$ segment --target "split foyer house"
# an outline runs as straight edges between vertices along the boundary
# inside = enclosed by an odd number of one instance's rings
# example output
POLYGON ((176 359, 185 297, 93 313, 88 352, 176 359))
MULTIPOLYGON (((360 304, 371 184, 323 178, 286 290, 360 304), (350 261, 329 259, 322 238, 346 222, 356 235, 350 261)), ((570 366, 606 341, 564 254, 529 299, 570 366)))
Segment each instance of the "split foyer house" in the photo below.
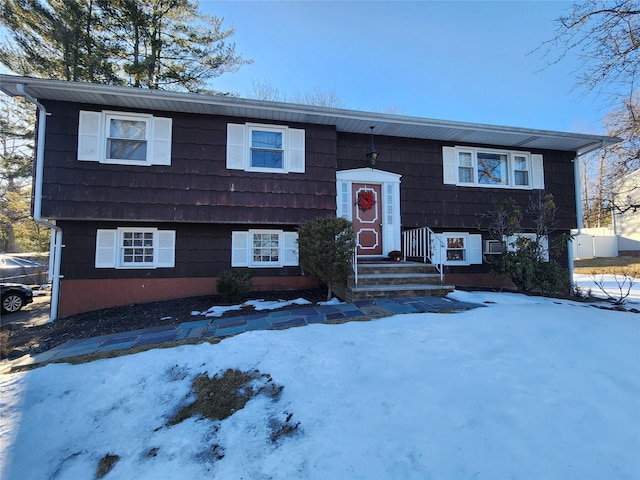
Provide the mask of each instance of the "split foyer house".
MULTIPOLYGON (((39 107, 34 182, 33 215, 51 228, 52 317, 119 305, 215 293, 216 276, 231 268, 251 269, 255 290, 306 288, 317 283, 299 267, 296 244, 298 225, 319 216, 338 215, 353 221, 358 238, 357 259, 380 258, 397 249, 410 256, 435 258, 432 249, 426 254, 416 250, 425 237, 443 241, 436 257, 446 283, 454 285, 486 285, 493 280, 486 259, 497 251, 487 232, 484 216, 496 202, 508 198, 525 207, 533 193, 552 193, 559 210, 557 233, 566 233, 580 224, 577 156, 617 141, 611 137, 465 123, 199 94, 149 90, 0 75, 0 87, 6 94, 25 97, 39 107), (370 162, 372 147, 380 154, 375 165, 370 162)), ((559 260, 568 266, 568 254, 559 260)))

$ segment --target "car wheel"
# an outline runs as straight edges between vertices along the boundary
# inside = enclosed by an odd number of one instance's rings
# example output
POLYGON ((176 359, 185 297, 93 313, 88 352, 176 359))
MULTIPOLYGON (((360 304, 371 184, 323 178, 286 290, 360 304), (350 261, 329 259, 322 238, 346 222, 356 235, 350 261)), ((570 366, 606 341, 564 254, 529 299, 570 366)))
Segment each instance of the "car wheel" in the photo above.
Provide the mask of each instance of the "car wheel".
POLYGON ((7 293, 2 299, 2 313, 13 313, 18 311, 22 308, 24 304, 24 300, 19 294, 13 293, 7 293))

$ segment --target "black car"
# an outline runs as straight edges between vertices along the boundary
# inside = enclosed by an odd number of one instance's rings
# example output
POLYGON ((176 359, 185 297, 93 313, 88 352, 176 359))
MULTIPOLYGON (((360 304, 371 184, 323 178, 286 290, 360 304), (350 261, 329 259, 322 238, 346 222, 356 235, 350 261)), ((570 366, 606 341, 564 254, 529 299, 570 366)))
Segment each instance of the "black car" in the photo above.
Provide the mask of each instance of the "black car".
POLYGON ((30 288, 22 284, 6 283, 0 283, 1 310, 3 314, 13 313, 19 311, 24 306, 33 302, 33 293, 30 288))

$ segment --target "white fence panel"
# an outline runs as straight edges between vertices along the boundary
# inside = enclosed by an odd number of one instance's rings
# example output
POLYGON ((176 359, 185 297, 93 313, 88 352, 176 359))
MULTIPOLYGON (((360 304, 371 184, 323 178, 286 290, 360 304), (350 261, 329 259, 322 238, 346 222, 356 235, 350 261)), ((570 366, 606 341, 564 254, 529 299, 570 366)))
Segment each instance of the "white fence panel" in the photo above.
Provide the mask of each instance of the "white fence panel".
POLYGON ((574 258, 618 257, 618 237, 615 235, 593 235, 586 233, 582 233, 574 237, 574 258))

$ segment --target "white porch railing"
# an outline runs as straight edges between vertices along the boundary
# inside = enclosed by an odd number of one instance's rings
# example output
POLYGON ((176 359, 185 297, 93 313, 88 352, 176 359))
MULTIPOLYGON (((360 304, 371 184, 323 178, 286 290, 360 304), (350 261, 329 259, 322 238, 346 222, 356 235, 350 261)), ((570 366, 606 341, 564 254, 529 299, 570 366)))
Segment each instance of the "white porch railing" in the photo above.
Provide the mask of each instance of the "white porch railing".
POLYGON ((358 283, 358 271, 357 252, 357 245, 354 249, 353 261, 354 279, 355 285, 359 284, 358 283))
POLYGON ((428 261, 433 264, 440 274, 440 281, 443 282, 443 261, 445 254, 445 246, 443 241, 428 227, 416 228, 418 229, 407 230, 402 232, 402 240, 404 257, 421 258, 424 263, 428 261))

